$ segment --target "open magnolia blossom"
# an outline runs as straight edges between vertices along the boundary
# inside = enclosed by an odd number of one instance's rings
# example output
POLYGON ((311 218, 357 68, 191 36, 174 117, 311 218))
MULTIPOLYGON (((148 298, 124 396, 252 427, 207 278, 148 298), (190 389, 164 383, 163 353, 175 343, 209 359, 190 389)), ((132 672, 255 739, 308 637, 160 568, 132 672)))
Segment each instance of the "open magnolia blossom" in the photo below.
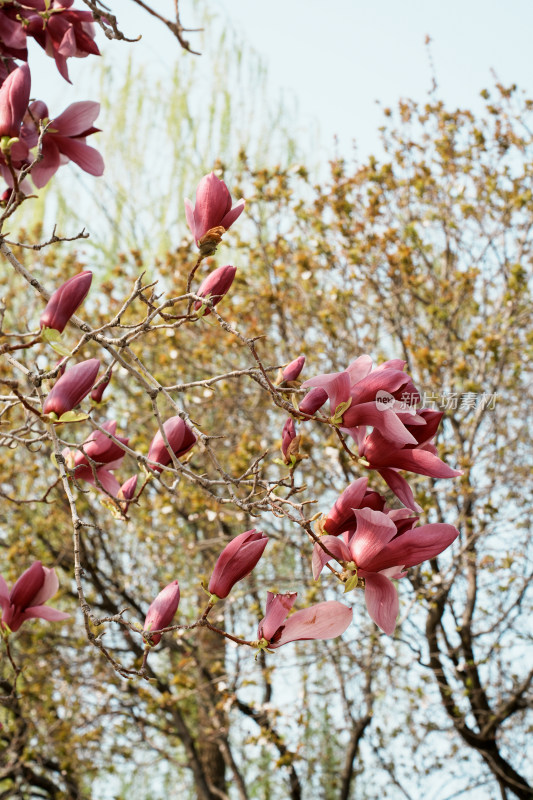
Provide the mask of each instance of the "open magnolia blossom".
POLYGON ((416 443, 401 446, 386 441, 379 431, 375 430, 364 439, 360 447, 360 454, 368 463, 370 469, 376 469, 403 504, 416 511, 420 510, 415 501, 410 487, 405 479, 398 473, 400 469, 435 478, 449 478, 461 476, 463 471, 451 469, 438 456, 433 441, 444 413, 421 408, 416 415, 425 421, 423 425, 406 423, 406 428, 412 432, 416 443))
POLYGON ((375 510, 383 511, 385 504, 385 500, 378 492, 368 490, 368 478, 362 477, 351 483, 338 498, 333 507, 322 519, 318 527, 321 533, 325 533, 337 536, 346 530, 355 528, 353 510, 355 508, 371 508, 375 510))
MULTIPOLYGON (((94 40, 94 29, 92 12, 86 9, 72 9, 73 0, 27 0, 17 5, 16 18, 20 23, 25 35, 33 37, 49 56, 53 57, 59 72, 70 83, 67 64, 68 57, 83 58, 90 54, 99 56, 100 52, 94 40)), ((15 57, 28 58, 23 53, 15 57)))
POLYGON ((350 625, 353 615, 352 609, 336 601, 330 601, 322 602, 296 612, 287 619, 289 613, 297 597, 297 592, 278 594, 268 592, 265 616, 258 626, 258 642, 260 646, 274 649, 293 641, 317 639, 330 639, 341 635, 350 625))
POLYGON ((4 579, 0 574, 0 603, 2 610, 0 621, 0 629, 16 632, 24 622, 30 619, 38 618, 50 621, 59 621, 69 618, 70 615, 45 605, 48 600, 55 595, 59 587, 59 582, 54 569, 43 567, 40 561, 37 561, 18 578, 10 592, 4 579))
POLYGON ((47 105, 41 101, 35 101, 30 105, 28 114, 25 119, 26 132, 26 141, 30 147, 36 146, 38 139, 38 128, 39 122, 46 126, 42 138, 42 159, 33 166, 31 173, 32 180, 37 188, 45 186, 61 165, 67 164, 71 159, 84 171, 94 176, 101 176, 104 171, 104 161, 98 150, 86 144, 86 137, 100 130, 92 125, 100 111, 100 103, 88 101, 81 101, 73 103, 58 116, 50 120, 47 105))
POLYGON ((398 594, 392 580, 404 577, 406 568, 417 565, 442 553, 460 534, 453 525, 441 523, 430 524, 413 528, 417 518, 409 517, 407 509, 386 513, 368 508, 354 509, 354 530, 346 530, 340 539, 330 534, 323 536, 313 549, 313 576, 317 580, 325 564, 332 559, 330 552, 345 570, 344 576, 348 586, 364 585, 367 609, 374 622, 386 633, 390 635, 394 632, 399 608, 398 594), (320 545, 327 547, 328 554, 320 545))
POLYGON ((420 395, 408 374, 403 372, 406 362, 396 359, 385 362, 372 370, 372 361, 369 355, 363 355, 350 364, 345 371, 319 375, 304 382, 301 388, 312 387, 322 389, 329 400, 332 418, 341 430, 352 436, 356 442, 360 443, 366 434, 366 426, 373 426, 388 440, 400 446, 408 444, 417 444, 417 440, 405 424, 408 419, 411 425, 417 424, 424 425, 425 421, 417 416, 414 405, 420 401, 420 395), (402 396, 409 398, 411 405, 401 401, 402 396))

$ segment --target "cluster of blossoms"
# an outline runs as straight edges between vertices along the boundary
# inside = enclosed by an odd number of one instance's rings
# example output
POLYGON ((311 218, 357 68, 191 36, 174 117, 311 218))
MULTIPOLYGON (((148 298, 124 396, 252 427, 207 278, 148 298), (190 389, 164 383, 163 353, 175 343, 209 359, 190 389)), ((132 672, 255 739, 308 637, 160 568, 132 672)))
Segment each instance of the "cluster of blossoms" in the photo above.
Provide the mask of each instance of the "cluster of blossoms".
MULTIPOLYGON (((86 143, 86 138, 99 130, 92 125, 100 111, 99 103, 86 101, 73 103, 59 115, 51 118, 47 105, 38 99, 30 103, 31 78, 28 60, 27 40, 30 36, 54 59, 61 75, 68 81, 67 58, 72 57, 84 57, 90 54, 98 55, 99 51, 94 39, 93 19, 91 11, 71 9, 73 0, 26 0, 22 3, 3 2, 0 9, 0 172, 9 187, 15 187, 27 193, 32 190, 27 181, 18 179, 29 173, 36 188, 43 188, 60 166, 71 160, 87 172, 96 176, 103 175, 104 165, 101 155, 86 143), (40 139, 40 154, 37 158, 36 150, 40 139)), ((8 189, 2 194, 2 201, 6 203, 12 192, 8 189)))
MULTIPOLYGON (((297 407, 304 418, 313 418, 329 400, 329 415, 325 420, 353 439, 359 452, 353 458, 365 469, 377 471, 405 508, 387 509, 385 497, 368 489, 368 477, 357 479, 340 495, 330 512, 316 522, 317 539, 313 553, 313 575, 317 580, 325 565, 334 560, 343 567, 339 577, 347 590, 364 587, 367 610, 374 621, 386 634, 394 633, 399 606, 396 588, 392 581, 405 577, 407 568, 437 556, 453 543, 459 534, 454 526, 447 524, 416 525, 419 519, 415 512, 421 511, 406 480, 398 471, 403 470, 436 478, 449 478, 462 475, 461 471, 451 469, 438 456, 434 441, 443 413, 417 407, 421 396, 405 370, 406 362, 397 359, 388 361, 374 368, 370 356, 362 355, 341 372, 318 375, 302 383, 301 387, 311 389, 297 407), (410 406, 401 400, 407 392, 411 400, 410 406)), ((284 463, 294 468, 299 459, 300 436, 291 416, 285 424, 282 434, 282 452, 284 463)), ((278 382, 281 387, 296 382, 306 361, 301 356, 286 367, 278 382)))
MULTIPOLYGON (((380 474, 404 507, 389 508, 384 497, 368 487, 368 476, 358 478, 344 490, 328 513, 316 518, 312 557, 313 576, 317 580, 327 564, 346 590, 364 589, 368 614, 387 635, 394 633, 400 603, 394 582, 406 575, 406 570, 442 553, 458 536, 457 528, 447 524, 418 525, 420 509, 401 470, 442 479, 461 475, 439 459, 434 441, 443 413, 421 408, 421 396, 405 369, 405 362, 397 359, 374 366, 369 355, 362 355, 341 372, 319 375, 299 384, 306 357, 300 356, 280 370, 276 382, 279 393, 310 388, 283 427, 281 447, 284 465, 293 471, 300 460, 301 435, 297 433, 297 422, 326 424, 353 440, 358 453, 349 452, 355 464, 380 474), (340 565, 340 573, 330 562, 340 565)), ((275 594, 268 591, 265 612, 254 641, 235 640, 262 649, 275 649, 291 641, 333 638, 343 633, 352 621, 353 609, 333 599, 291 613, 298 593, 275 594)), ((129 439, 116 435, 117 422, 109 419, 90 434, 76 450, 66 449, 61 453, 74 479, 86 481, 113 498, 126 514, 129 503, 140 496, 143 488, 137 493, 138 474, 121 484, 113 474, 122 465, 129 439)), ((76 409, 88 395, 98 405, 111 379, 111 367, 98 378, 102 363, 94 357, 66 369, 61 361, 58 378, 43 403, 42 418, 51 425, 76 422, 89 416, 76 409)), ((224 182, 211 173, 199 181, 195 207, 186 200, 186 218, 202 258, 213 253, 226 230, 242 214, 244 200, 232 207, 232 198, 224 182)), ((55 572, 36 562, 17 582, 10 594, 1 578, 2 628, 15 631, 26 618, 62 619, 67 616, 43 605, 58 590, 55 572)), ((228 596, 235 584, 251 573, 261 559, 269 539, 264 533, 253 529, 236 536, 221 552, 208 583, 209 605, 202 618, 205 622, 212 605, 228 596)), ((92 272, 84 271, 70 278, 52 294, 40 319, 41 336, 56 348, 67 323, 90 291, 92 272)), ((179 414, 168 419, 153 437, 146 456, 147 473, 155 475, 177 459, 185 458, 197 442, 196 435, 179 414)), ((149 607, 142 631, 147 651, 160 642, 163 631, 171 626, 180 602, 180 585, 175 579, 161 591, 149 607)), ((191 320, 209 315, 231 288, 237 269, 227 264, 212 271, 192 294, 189 308, 191 320)), ((22 114, 24 104, 14 92, 12 106, 14 116, 22 114)), ((78 118, 80 128, 90 120, 80 107, 78 118)), ((0 91, 14 85, 13 72, 0 91)), ((18 80, 25 80, 25 66, 18 68, 18 80)))

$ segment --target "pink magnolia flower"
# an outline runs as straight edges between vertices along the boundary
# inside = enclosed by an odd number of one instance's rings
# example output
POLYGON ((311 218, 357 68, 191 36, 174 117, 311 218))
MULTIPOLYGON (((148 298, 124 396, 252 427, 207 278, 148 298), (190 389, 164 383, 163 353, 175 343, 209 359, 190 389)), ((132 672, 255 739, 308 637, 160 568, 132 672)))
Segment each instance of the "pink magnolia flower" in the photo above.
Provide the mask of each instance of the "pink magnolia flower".
POLYGON ((322 602, 296 612, 286 621, 298 593, 276 594, 268 592, 265 616, 258 626, 258 641, 266 640, 268 648, 275 649, 287 643, 300 640, 321 639, 330 639, 341 635, 348 627, 352 621, 353 613, 351 609, 336 601, 322 602))
MULTIPOLYGON (((49 125, 43 136, 42 143, 43 159, 32 167, 31 177, 36 187, 42 189, 61 165, 71 160, 88 173, 95 176, 101 176, 104 171, 104 160, 98 151, 86 144, 85 137, 99 131, 92 124, 100 112, 100 103, 84 101, 71 104, 61 115, 49 121, 49 125)), ((30 147, 36 146, 38 138, 38 122, 48 123, 49 115, 47 105, 41 101, 35 101, 30 106, 25 122, 27 130, 27 140, 30 147)))
POLYGON ((367 490, 368 478, 362 477, 351 483, 337 499, 333 507, 323 519, 320 526, 322 530, 331 535, 337 536, 347 530, 352 530, 355 526, 354 509, 367 508, 382 511, 385 505, 385 500, 376 492, 367 490))
POLYGON ((89 393, 95 382, 97 374, 100 368, 100 359, 93 358, 82 362, 66 370, 62 376, 58 379, 47 397, 43 406, 43 413, 48 414, 55 413, 59 419, 65 413, 75 408, 89 393))
MULTIPOLYGON (((365 599, 369 615, 384 632, 390 635, 394 632, 399 608, 398 594, 392 580, 404 577, 406 568, 417 565, 440 554, 456 539, 460 532, 453 526, 439 523, 426 525, 415 528, 409 527, 412 519, 405 516, 405 509, 398 517, 399 527, 388 514, 367 508, 354 511, 357 524, 355 532, 345 532, 342 539, 328 535, 321 537, 321 541, 340 563, 356 577, 364 579, 365 599)), ((316 580, 331 557, 317 542, 313 552, 313 575, 316 580)))
POLYGON ((417 417, 412 406, 400 402, 401 395, 408 395, 414 404, 419 400, 420 396, 411 379, 403 370, 405 362, 398 360, 385 362, 372 371, 372 361, 368 355, 364 355, 352 362, 347 369, 341 372, 320 375, 303 382, 302 387, 319 387, 325 391, 330 400, 331 413, 337 420, 341 430, 346 431, 360 444, 366 433, 366 426, 371 426, 379 430, 385 438, 398 444, 416 444, 416 439, 405 426, 404 419, 409 418, 411 425, 416 424, 425 425, 424 420, 417 417), (390 401, 390 405, 385 404, 386 400, 390 401), (379 402, 381 396, 383 401, 379 402))
MULTIPOLYGON (((164 431, 171 449, 178 459, 184 456, 194 445, 196 441, 196 436, 183 420, 178 416, 174 416, 166 421, 163 425, 164 431)), ((160 431, 158 431, 151 442, 147 458, 149 462, 153 462, 161 466, 156 466, 152 463, 149 464, 153 470, 160 472, 162 468, 171 462, 171 456, 166 446, 160 431)))
POLYGON ((269 538, 261 532, 253 529, 237 536, 224 548, 217 561, 208 585, 209 592, 221 599, 227 597, 234 585, 252 572, 262 555, 269 538))
POLYGON ((52 0, 48 2, 44 0, 25 0, 23 5, 30 6, 31 10, 26 9, 21 12, 24 19, 24 26, 26 33, 34 38, 47 54, 55 59, 56 65, 61 75, 70 83, 67 65, 67 57, 85 57, 90 54, 99 55, 100 51, 94 41, 94 29, 92 12, 84 10, 70 10, 74 0, 52 0))
POLYGON ((284 463, 288 465, 292 465, 292 456, 297 455, 298 453, 298 448, 299 438, 296 433, 294 419, 290 416, 285 423, 282 432, 282 442, 281 449, 284 463), (296 441, 296 445, 292 444, 296 441))
POLYGON ((18 578, 10 593, 4 578, 0 575, 0 603, 2 610, 0 621, 0 627, 4 628, 8 627, 13 632, 17 631, 25 621, 34 618, 40 618, 49 621, 59 621, 69 618, 68 614, 44 605, 57 591, 59 587, 59 582, 54 569, 43 567, 40 561, 37 561, 18 578))
POLYGON ((26 112, 29 100, 31 87, 31 77, 29 68, 27 64, 15 68, 7 77, 0 88, 0 137, 6 136, 11 138, 18 137, 23 119, 26 112))
POLYGON ((302 355, 288 364, 283 370, 280 379, 280 383, 290 383, 297 380, 305 364, 305 356, 302 355))
POLYGON ((397 472, 400 469, 435 478, 450 478, 462 475, 462 471, 450 468, 438 457, 436 449, 432 442, 444 413, 422 408, 416 415, 424 419, 425 425, 421 426, 405 424, 415 439, 415 444, 399 446, 388 441, 376 430, 366 437, 360 449, 360 454, 368 461, 370 469, 376 469, 403 504, 416 511, 420 510, 415 501, 411 490, 405 479, 397 472))
MULTIPOLYGON (((208 299, 214 306, 218 303, 230 289, 236 274, 236 267, 228 265, 217 268, 206 277, 200 286, 197 293, 199 296, 208 299)), ((199 311, 203 306, 202 301, 196 301, 194 305, 195 311, 199 311)), ((208 316, 211 312, 210 307, 205 307, 202 316, 208 316)))
POLYGON ((195 239, 197 244, 207 232, 213 228, 220 226, 228 230, 244 210, 245 201, 241 200, 232 209, 232 199, 226 184, 212 173, 203 177, 198 185, 196 193, 196 203, 194 208, 189 200, 185 199, 186 220, 189 228, 195 239))
POLYGON ((157 645, 161 639, 161 634, 152 632, 165 628, 171 625, 173 619, 178 607, 180 599, 180 591, 178 581, 175 580, 164 588, 157 596, 151 604, 144 623, 143 634, 149 634, 149 639, 145 636, 145 641, 152 645, 157 645))
POLYGON ((62 333, 67 323, 88 294, 92 280, 92 272, 84 271, 69 279, 58 288, 51 296, 40 318, 40 327, 54 329, 62 333))
MULTIPOLYGON (((102 466, 95 468, 96 477, 107 492, 114 497, 118 496, 120 485, 112 472, 121 466, 125 454, 123 448, 99 430, 94 430, 82 444, 85 454, 79 449, 74 454, 67 448, 62 453, 73 470, 75 479, 88 482, 97 487, 95 476, 88 460, 88 458, 102 466)), ((129 441, 129 437, 121 437, 116 434, 117 421, 110 421, 101 427, 120 442, 127 446, 129 441)))
POLYGON ((131 501, 134 497, 138 480, 138 475, 134 475, 124 482, 120 488, 117 493, 117 499, 126 501, 126 511, 128 506, 128 501, 131 501))

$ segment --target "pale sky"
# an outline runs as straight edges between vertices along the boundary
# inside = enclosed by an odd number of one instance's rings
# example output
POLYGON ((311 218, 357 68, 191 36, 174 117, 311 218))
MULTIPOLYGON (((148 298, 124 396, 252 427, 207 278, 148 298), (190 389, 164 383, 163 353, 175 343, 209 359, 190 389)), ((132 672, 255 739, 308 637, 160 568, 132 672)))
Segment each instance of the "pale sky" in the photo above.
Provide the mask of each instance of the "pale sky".
POLYGON ((422 100, 431 86, 431 71, 424 41, 427 34, 432 38, 432 53, 441 97, 449 104, 480 108, 479 91, 493 84, 492 68, 502 83, 517 83, 533 96, 533 2, 528 0, 445 0, 291 0, 213 0, 214 5, 224 9, 232 24, 242 31, 244 37, 267 61, 272 86, 290 89, 297 98, 302 116, 318 116, 325 141, 337 134, 344 148, 356 137, 363 152, 371 151, 382 117, 375 100, 393 106, 402 96, 422 100))
MULTIPOLYGON (((287 102, 297 109, 297 120, 303 131, 318 120, 325 159, 332 151, 334 135, 339 138, 341 152, 348 152, 355 137, 362 155, 376 148, 377 130, 383 119, 376 100, 384 106, 393 105, 403 96, 423 101, 431 85, 431 71, 424 41, 427 34, 432 38, 432 52, 440 95, 448 104, 480 109, 479 91, 493 84, 492 69, 504 84, 515 82, 533 97, 533 1, 525 0, 448 0, 444 3, 429 0, 267 0, 206 0, 208 8, 232 26, 265 61, 269 76, 269 90, 274 98, 282 91, 287 102)), ((198 57, 179 52, 176 42, 167 30, 130 0, 115 0, 110 4, 128 35, 144 34, 141 42, 135 45, 106 41, 101 32, 96 39, 104 53, 111 48, 119 62, 133 48, 136 59, 165 68, 178 59, 198 57)), ((72 90, 58 77, 51 59, 39 58, 39 69, 34 71, 34 94, 49 100, 52 90, 43 86, 54 86, 54 107, 49 109, 54 116, 74 99, 99 99, 79 87, 86 64, 76 59, 68 60, 75 86, 72 90)), ((182 23, 194 27, 202 20, 193 0, 181 0, 182 23)), ((155 5, 161 13, 172 14, 173 0, 156 0, 155 5)), ((212 69, 208 56, 200 57, 200 73, 212 69)), ((190 34, 191 43, 201 49, 200 36, 190 34)), ((211 25, 220 27, 215 17, 211 25)))

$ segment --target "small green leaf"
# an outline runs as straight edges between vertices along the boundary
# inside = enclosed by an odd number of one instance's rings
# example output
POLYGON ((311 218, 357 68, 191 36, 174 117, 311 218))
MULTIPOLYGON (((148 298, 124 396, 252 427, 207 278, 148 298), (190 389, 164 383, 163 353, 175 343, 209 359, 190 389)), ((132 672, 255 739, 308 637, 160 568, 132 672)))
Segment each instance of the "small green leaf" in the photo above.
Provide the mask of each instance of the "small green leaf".
POLYGON ((347 401, 341 403, 336 407, 335 412, 331 420, 334 425, 338 425, 342 424, 342 419, 344 414, 347 409, 351 406, 353 398, 350 397, 347 401))
POLYGON ((349 578, 348 579, 345 584, 344 593, 347 593, 351 591, 357 587, 358 581, 358 577, 356 573, 349 578))
POLYGON ((42 339, 50 345, 54 351, 63 356, 70 356, 71 352, 62 342, 61 334, 56 330, 52 328, 48 328, 44 327, 41 333, 42 339))
POLYGON ((61 416, 57 422, 57 424, 69 423, 81 421, 88 419, 89 415, 83 412, 77 412, 72 410, 67 412, 66 412, 61 416))

